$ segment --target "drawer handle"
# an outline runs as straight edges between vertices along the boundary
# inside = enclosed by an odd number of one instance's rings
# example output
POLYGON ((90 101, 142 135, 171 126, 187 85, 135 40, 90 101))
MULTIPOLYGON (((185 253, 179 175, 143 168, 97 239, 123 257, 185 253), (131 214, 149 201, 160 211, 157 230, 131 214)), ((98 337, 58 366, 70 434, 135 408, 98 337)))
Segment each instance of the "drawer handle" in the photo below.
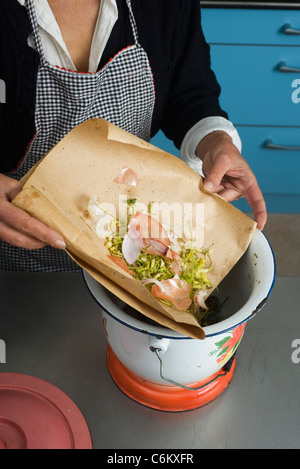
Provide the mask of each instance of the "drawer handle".
POLYGON ((292 28, 290 24, 287 24, 283 26, 283 30, 284 34, 289 35, 300 35, 300 30, 298 29, 296 29, 292 28))
POLYGON ((285 62, 281 62, 278 67, 280 72, 285 73, 300 73, 300 68, 295 67, 291 67, 287 66, 285 62))
POLYGON ((300 151, 300 146, 294 146, 282 145, 274 144, 271 139, 269 139, 264 143, 263 147, 270 150, 274 150, 291 151, 300 151))

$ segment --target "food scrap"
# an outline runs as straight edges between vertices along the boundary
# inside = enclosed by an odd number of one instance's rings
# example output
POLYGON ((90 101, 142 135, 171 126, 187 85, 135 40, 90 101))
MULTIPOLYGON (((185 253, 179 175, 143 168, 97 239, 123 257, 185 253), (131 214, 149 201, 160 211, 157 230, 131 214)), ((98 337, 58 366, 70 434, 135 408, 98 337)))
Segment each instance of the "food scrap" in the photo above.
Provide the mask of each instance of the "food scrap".
MULTIPOLYGON (((158 300, 167 305, 182 311, 186 311, 194 315, 200 325, 202 325, 202 317, 206 318, 210 310, 205 303, 204 296, 207 289, 214 288, 207 275, 214 265, 211 259, 212 246, 205 249, 194 248, 191 244, 182 238, 176 238, 151 215, 151 205, 149 205, 148 214, 134 210, 136 199, 127 199, 128 210, 126 227, 118 218, 104 211, 96 197, 89 205, 89 216, 98 218, 101 228, 104 219, 106 223, 106 229, 110 224, 113 228, 106 238, 105 245, 109 252, 108 257, 118 266, 141 282, 158 300)), ((98 232, 102 234, 102 229, 98 227, 98 232)))
POLYGON ((128 167, 124 166, 121 172, 113 181, 120 184, 124 184, 134 186, 138 186, 138 177, 135 171, 128 167))

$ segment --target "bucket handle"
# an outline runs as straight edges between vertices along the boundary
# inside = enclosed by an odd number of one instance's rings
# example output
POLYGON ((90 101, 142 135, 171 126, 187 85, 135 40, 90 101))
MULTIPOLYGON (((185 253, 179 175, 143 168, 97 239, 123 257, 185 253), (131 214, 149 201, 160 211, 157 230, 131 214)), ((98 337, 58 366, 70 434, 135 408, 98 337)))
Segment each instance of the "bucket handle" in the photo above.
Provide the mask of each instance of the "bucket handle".
POLYGON ((196 387, 190 387, 179 383, 164 376, 163 369, 163 361, 159 353, 161 350, 160 348, 152 346, 148 347, 150 348, 151 352, 155 353, 160 363, 160 377, 165 381, 171 384, 181 387, 181 388, 193 391, 202 389, 203 388, 208 386, 221 377, 226 375, 230 371, 232 364, 234 360, 235 354, 234 354, 224 366, 222 370, 224 372, 220 374, 214 378, 210 381, 200 386, 196 387))

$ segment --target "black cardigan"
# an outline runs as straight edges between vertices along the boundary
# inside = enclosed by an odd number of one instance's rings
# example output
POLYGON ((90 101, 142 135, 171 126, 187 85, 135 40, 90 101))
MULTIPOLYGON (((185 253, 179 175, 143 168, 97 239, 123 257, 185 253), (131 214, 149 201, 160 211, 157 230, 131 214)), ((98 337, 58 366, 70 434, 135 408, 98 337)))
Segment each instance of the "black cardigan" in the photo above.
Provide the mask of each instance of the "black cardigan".
MULTIPOLYGON (((137 24, 140 43, 148 55, 154 78, 156 94, 155 106, 152 123, 152 137, 160 128, 179 148, 187 131, 201 119, 210 116, 222 116, 226 118, 227 114, 221 110, 218 100, 220 88, 210 67, 209 47, 204 39, 200 23, 200 7, 199 0, 132 0, 132 5, 137 24)), ((35 110, 36 83, 39 60, 39 54, 27 45, 27 39, 31 31, 26 9, 19 4, 17 0, 0 0, 0 78, 6 82, 6 104, 0 104, 0 171, 6 171, 16 168, 35 132, 34 116, 35 110)), ((119 15, 100 62, 99 69, 103 67, 116 53, 133 42, 132 32, 125 0, 117 0, 119 15)))

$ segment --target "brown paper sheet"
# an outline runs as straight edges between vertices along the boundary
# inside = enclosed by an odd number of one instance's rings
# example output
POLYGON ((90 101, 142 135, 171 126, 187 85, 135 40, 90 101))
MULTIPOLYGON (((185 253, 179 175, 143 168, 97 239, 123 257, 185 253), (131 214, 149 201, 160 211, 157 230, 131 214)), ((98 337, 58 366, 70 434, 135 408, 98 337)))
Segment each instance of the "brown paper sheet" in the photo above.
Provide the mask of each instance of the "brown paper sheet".
MULTIPOLYGON (((256 223, 217 195, 209 194, 202 191, 202 178, 177 157, 173 156, 101 119, 91 119, 75 128, 48 153, 22 181, 23 189, 14 200, 15 204, 62 234, 66 242, 68 254, 106 288, 127 303, 148 317, 167 327, 193 338, 203 339, 205 334, 192 314, 171 308, 157 300, 142 284, 113 263, 108 257, 108 251, 104 244, 106 240, 98 237, 87 224, 87 208, 89 200, 96 195, 102 201, 119 208, 120 197, 135 198, 146 206, 151 202, 187 207, 193 211, 198 206, 203 216, 203 227, 199 230, 198 222, 193 215, 191 228, 195 237, 195 230, 201 231, 198 241, 204 248, 214 245, 211 255, 214 265, 208 277, 216 287, 232 268, 246 250, 252 238, 256 223), (140 184, 136 187, 115 183, 114 179, 125 166, 129 167, 137 173, 140 184)), ((186 222, 185 213, 182 209, 182 220, 186 222)), ((212 293, 209 289, 207 296, 212 293)))

